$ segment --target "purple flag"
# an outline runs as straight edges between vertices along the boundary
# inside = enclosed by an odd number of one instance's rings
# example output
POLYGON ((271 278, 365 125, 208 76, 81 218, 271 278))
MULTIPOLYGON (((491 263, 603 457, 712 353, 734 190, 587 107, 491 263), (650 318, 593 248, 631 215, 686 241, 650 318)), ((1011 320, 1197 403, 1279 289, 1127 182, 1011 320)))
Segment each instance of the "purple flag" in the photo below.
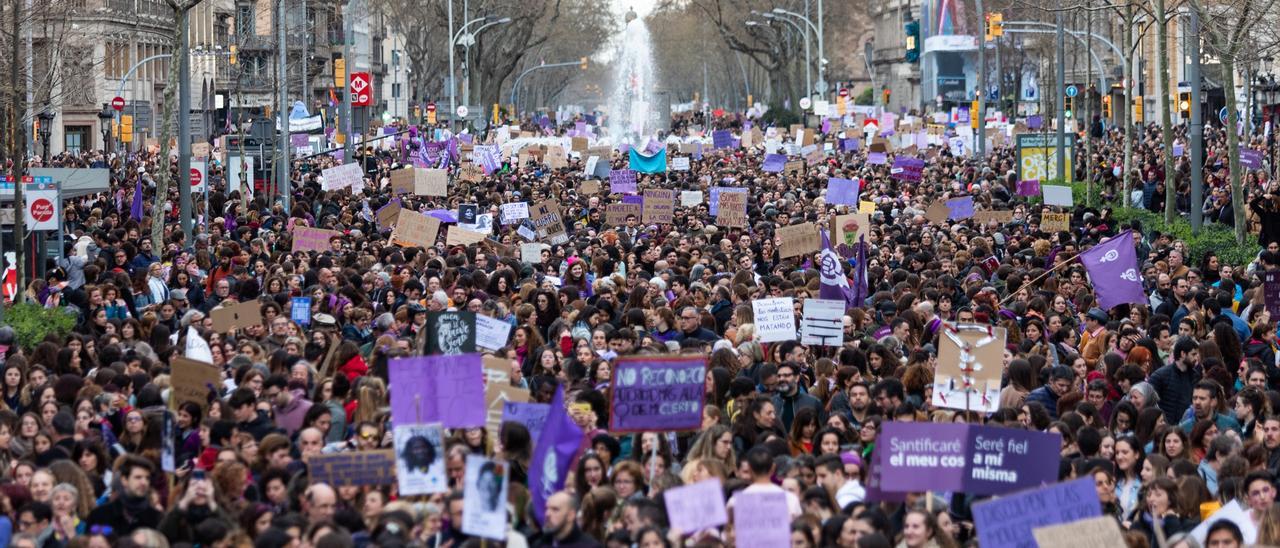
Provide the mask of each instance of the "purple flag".
POLYGON ((1147 298, 1142 289, 1132 232, 1128 231, 1105 241, 1080 254, 1079 257, 1093 282, 1100 307, 1107 310, 1124 303, 1147 303, 1147 298))
POLYGON ((563 387, 558 387, 550 404, 551 408, 541 434, 535 446, 528 475, 528 484, 534 509, 534 517, 539 523, 543 521, 547 499, 563 488, 572 459, 578 450, 584 435, 580 428, 574 423, 566 412, 563 387))
POLYGON ((761 170, 770 173, 781 173, 785 166, 787 156, 783 154, 766 154, 761 170))
POLYGON ((831 177, 828 181, 826 199, 826 203, 834 205, 846 205, 855 207, 858 206, 859 196, 859 183, 855 180, 831 177))
POLYGON ((841 258, 832 250, 828 232, 821 230, 822 248, 820 255, 820 291, 819 298, 824 299, 842 300, 846 303, 846 307, 855 308, 860 307, 855 290, 851 290, 848 278, 844 275, 841 258))
POLYGON ((862 307, 869 296, 869 287, 866 252, 868 245, 864 239, 856 245, 857 249, 856 258, 851 261, 853 266, 853 283, 849 293, 849 301, 856 307, 862 307))
POLYGON ((136 183, 131 206, 131 217, 137 221, 141 221, 143 217, 143 195, 142 180, 140 176, 136 183))

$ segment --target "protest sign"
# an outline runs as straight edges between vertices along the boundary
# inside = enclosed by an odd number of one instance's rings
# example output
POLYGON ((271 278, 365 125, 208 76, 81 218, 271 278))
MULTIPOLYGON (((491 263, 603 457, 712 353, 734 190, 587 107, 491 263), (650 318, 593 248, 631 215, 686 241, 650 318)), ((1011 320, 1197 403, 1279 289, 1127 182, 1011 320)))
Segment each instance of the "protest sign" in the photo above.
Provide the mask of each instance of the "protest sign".
POLYGON ((1070 231, 1070 221, 1071 215, 1068 213, 1047 213, 1042 213, 1040 226, 1041 230, 1049 232, 1070 231))
POLYGON ((728 228, 743 228, 747 226, 747 192, 728 192, 719 194, 719 206, 715 224, 728 228))
POLYGON ((720 198, 723 194, 732 193, 739 193, 746 194, 749 190, 744 187, 734 187, 712 186, 709 190, 709 211, 712 216, 717 216, 720 202, 720 198))
POLYGON ((362 186, 363 182, 363 170, 360 163, 351 163, 329 168, 322 170, 323 190, 330 191, 339 190, 345 188, 362 186))
POLYGON ((883 490, 897 492, 928 491, 959 491, 976 495, 1000 494, 1056 481, 1057 469, 1043 464, 1057 460, 1061 444, 1061 435, 1003 428, 949 423, 908 423, 886 422, 877 443, 877 465, 880 469, 883 490))
POLYGON ((311 322, 311 317, 312 297, 293 297, 291 301, 290 316, 291 320, 303 326, 309 326, 311 322))
POLYGON ((545 244, 534 242, 520 243, 520 257, 522 262, 534 264, 540 263, 542 261, 541 254, 545 244))
POLYGON ((790 545, 790 525, 791 521, 785 491, 771 491, 741 491, 734 498, 734 532, 736 548, 775 548, 790 545))
POLYGON ((859 201, 859 184, 857 180, 853 180, 833 177, 828 180, 827 186, 826 203, 834 205, 841 205, 856 206, 859 201))
POLYGON ((796 176, 801 174, 804 170, 804 160, 790 160, 785 163, 783 170, 784 174, 796 176))
POLYGON ((210 315, 213 325, 213 330, 223 334, 233 330, 262 324, 261 305, 258 301, 254 300, 226 306, 220 306, 211 310, 210 315))
POLYGON ((331 250, 330 239, 335 236, 342 236, 341 232, 323 229, 300 226, 294 226, 292 233, 292 244, 291 251, 295 253, 299 251, 313 251, 322 252, 331 250))
POLYGON ((481 358, 477 353, 448 356, 420 356, 393 359, 388 362, 388 375, 393 419, 405 423, 441 421, 447 428, 481 427, 485 422, 483 404, 485 392, 481 358))
POLYGON ((595 180, 583 180, 579 186, 579 193, 586 195, 591 195, 598 194, 601 190, 599 181, 595 180))
POLYGON ((941 225, 946 222, 947 218, 950 214, 950 210, 943 201, 935 201, 927 208, 924 214, 925 218, 932 223, 937 225, 941 225))
POLYGON ((1038 527, 1072 522, 1085 518, 1099 516, 1101 507, 1094 483, 1094 477, 1090 476, 1073 481, 1053 484, 1048 486, 978 503, 972 506, 972 512, 981 546, 1036 547, 1037 543, 1033 531, 1038 527))
POLYGON ((551 245, 557 245, 568 241, 568 237, 558 202, 553 199, 548 199, 534 205, 531 210, 531 221, 539 239, 546 239, 551 245))
POLYGON ((1263 272, 1263 291, 1266 310, 1270 313, 1272 317, 1280 318, 1280 272, 1263 272))
POLYGON ((421 196, 434 196, 445 197, 448 193, 448 175, 446 170, 442 169, 416 169, 414 176, 413 189, 413 194, 421 196))
POLYGON ((1107 548, 1127 545, 1125 539, 1115 518, 1110 516, 1101 516, 1079 520, 1065 524, 1033 528, 1034 539, 1040 548, 1107 548))
POLYGON ((611 170, 609 174, 609 186, 611 194, 634 194, 638 192, 636 176, 636 172, 630 169, 621 169, 617 170, 611 170))
POLYGON ((845 301, 836 299, 819 299, 809 298, 804 300, 801 327, 801 343, 807 345, 829 346, 840 347, 843 342, 843 331, 842 320, 845 310, 845 301))
POLYGON ((980 223, 986 224, 992 222, 1000 224, 1006 224, 1013 221, 1013 212, 1010 210, 984 210, 974 212, 973 218, 980 223))
POLYGON ((528 401, 530 395, 527 389, 511 386, 508 373, 499 373, 505 378, 501 380, 495 379, 499 374, 486 367, 484 371, 486 376, 485 397, 486 405, 486 428, 491 439, 497 439, 503 419, 504 410, 507 403, 523 403, 528 401))
POLYGON ((429 424, 396 424, 393 429, 393 438, 396 458, 395 469, 400 495, 412 495, 442 493, 448 491, 448 481, 445 471, 445 452, 443 428, 439 422, 429 424))
POLYGON ((663 495, 671 529, 680 530, 686 534, 723 525, 728 521, 726 510, 722 482, 717 478, 713 477, 706 480, 665 490, 663 495))
POLYGON ((536 445, 550 412, 550 404, 519 402, 508 402, 504 404, 502 422, 517 422, 525 426, 530 433, 531 439, 536 445))
POLYGON ((631 203, 612 203, 606 205, 605 220, 607 224, 615 226, 624 225, 629 217, 635 216, 638 220, 642 212, 642 205, 631 203))
POLYGON ((1213 513, 1192 530, 1191 534, 1203 547, 1205 543, 1208 530, 1215 522, 1223 520, 1231 521, 1240 529, 1246 545, 1250 545, 1256 542, 1258 534, 1258 527, 1254 523, 1249 513, 1249 509, 1241 504, 1240 500, 1232 500, 1213 513))
POLYGON ((1071 187, 1059 185, 1041 185, 1044 198, 1044 203, 1047 205, 1070 207, 1074 206, 1071 187))
POLYGON ((786 154, 766 154, 762 164, 761 170, 768 173, 781 173, 784 169, 787 159, 786 154))
POLYGON ((486 236, 485 233, 463 228, 462 225, 457 225, 448 228, 446 232, 446 246, 465 246, 475 244, 485 240, 486 236))
POLYGON ((993 412, 998 409, 1005 344, 1007 334, 1005 328, 992 328, 975 325, 954 325, 944 322, 939 339, 939 352, 933 390, 932 402, 935 407, 940 407, 973 411, 993 412))
POLYGON ((868 214, 874 213, 876 209, 875 203, 871 201, 860 201, 858 205, 858 212, 868 214))
POLYGON ((681 207, 695 207, 703 203, 703 195, 702 191, 681 191, 681 207))
POLYGON ((211 390, 216 398, 220 393, 222 386, 222 374, 220 366, 174 355, 171 361, 171 387, 174 400, 177 405, 187 402, 194 402, 203 410, 207 409, 211 390))
POLYGON ((717 149, 731 148, 733 145, 733 137, 730 130, 716 130, 712 132, 713 147, 717 149))
POLYGON ((1240 153, 1239 162, 1242 168, 1249 170, 1255 170, 1263 168, 1263 155, 1261 151, 1249 149, 1241 148, 1240 153))
POLYGON ((1032 179, 1028 180, 1022 180, 1018 182, 1017 189, 1017 195, 1023 197, 1031 197, 1041 195, 1040 181, 1037 179, 1032 179))
POLYGON ((491 460, 481 455, 467 455, 466 459, 463 517, 461 528, 462 532, 470 536, 506 541, 507 525, 508 482, 507 465, 505 461, 491 460))
POLYGON ((779 247, 779 258, 788 258, 817 252, 821 245, 820 235, 816 225, 810 222, 776 228, 777 235, 781 240, 779 247))
POLYGON ((514 224, 518 221, 529 218, 529 208, 527 202, 515 202, 502 204, 500 209, 501 217, 501 222, 505 225, 514 224))
POLYGON ((411 166, 391 171, 390 181, 393 194, 399 194, 414 193, 416 174, 416 168, 411 166))
POLYGON ((672 171, 690 171, 690 158, 681 156, 682 157, 672 157, 670 167, 672 171))
POLYGON ((453 355, 467 354, 476 351, 476 313, 468 311, 442 311, 429 313, 427 321, 428 330, 426 350, 428 354, 453 355))
POLYGON ((793 301, 792 297, 780 297, 782 298, 758 299, 752 301, 754 321, 759 341, 763 343, 795 340, 797 333, 795 323, 793 301))
POLYGON ((641 221, 646 224, 669 224, 673 222, 674 215, 675 191, 670 189, 651 189, 644 190, 641 221))
POLYGON ((429 248, 435 245, 441 224, 440 220, 434 217, 425 215, 409 209, 402 209, 396 221, 396 225, 391 236, 392 243, 404 247, 416 247, 429 248))
POLYGON ((482 315, 477 315, 475 332, 476 340, 476 346, 483 349, 492 351, 500 349, 506 345, 511 331, 511 324, 503 320, 482 315))
POLYGON ((852 213, 835 216, 829 228, 829 232, 832 237, 831 243, 836 246, 841 255, 847 257, 855 250, 854 245, 870 238, 870 230, 871 224, 870 215, 863 213, 852 213))
POLYGON ((375 213, 375 217, 377 224, 380 229, 387 229, 392 227, 396 221, 402 208, 401 202, 397 198, 380 207, 375 213))
POLYGON ((354 451, 312 454, 304 458, 309 474, 309 479, 314 483, 325 483, 334 487, 347 486, 390 485, 396 482, 395 471, 395 451, 391 449, 384 450, 354 451))
POLYGON ((629 432, 697 430, 701 427, 706 364, 704 356, 628 356, 617 359, 612 383, 609 431, 614 433, 629 432))
POLYGON ((963 220, 974 216, 974 204, 972 196, 964 196, 966 197, 953 198, 946 201, 945 204, 948 210, 948 220, 963 220))
POLYGON ((890 170, 891 178, 908 182, 920 182, 925 163, 923 159, 914 158, 903 156, 896 156, 890 170))

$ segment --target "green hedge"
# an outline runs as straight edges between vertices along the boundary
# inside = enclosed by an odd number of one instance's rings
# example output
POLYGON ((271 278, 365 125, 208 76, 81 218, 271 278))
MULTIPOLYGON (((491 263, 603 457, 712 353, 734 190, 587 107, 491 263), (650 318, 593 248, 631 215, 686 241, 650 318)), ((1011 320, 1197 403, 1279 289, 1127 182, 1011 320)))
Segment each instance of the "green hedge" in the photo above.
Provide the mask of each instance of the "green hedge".
POLYGON ((76 316, 62 309, 49 309, 37 304, 25 303, 20 303, 5 307, 2 324, 12 327, 16 334, 16 339, 19 346, 24 349, 29 350, 44 340, 47 335, 52 334, 62 337, 71 332, 75 325, 77 320, 76 316))

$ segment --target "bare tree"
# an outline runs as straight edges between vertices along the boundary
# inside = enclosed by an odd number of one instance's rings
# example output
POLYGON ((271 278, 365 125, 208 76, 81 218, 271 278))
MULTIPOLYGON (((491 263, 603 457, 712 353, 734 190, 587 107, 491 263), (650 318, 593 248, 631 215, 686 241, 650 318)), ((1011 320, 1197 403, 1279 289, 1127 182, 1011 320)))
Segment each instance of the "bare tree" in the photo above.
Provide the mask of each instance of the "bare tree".
MULTIPOLYGON (((182 34, 187 28, 183 23, 190 10, 200 4, 202 0, 166 0, 174 15, 173 57, 168 66, 169 69, 163 94, 162 122, 159 133, 160 161, 161 167, 156 175, 157 190, 152 204, 151 235, 153 249, 164 249, 163 232, 165 224, 165 207, 171 181, 170 155, 173 126, 169 121, 174 119, 176 109, 178 78, 189 78, 190 74, 179 74, 180 59, 189 54, 186 37, 182 34)), ((179 116, 190 116, 186 111, 179 116)))

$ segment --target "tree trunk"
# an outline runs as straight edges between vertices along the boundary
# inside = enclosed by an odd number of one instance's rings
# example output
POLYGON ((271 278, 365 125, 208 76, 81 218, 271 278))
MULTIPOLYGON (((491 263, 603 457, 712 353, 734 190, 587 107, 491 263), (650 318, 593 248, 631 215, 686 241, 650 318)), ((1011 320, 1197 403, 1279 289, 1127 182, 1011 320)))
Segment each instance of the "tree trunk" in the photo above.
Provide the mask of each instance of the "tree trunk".
POLYGON ((13 0, 10 12, 12 17, 10 86, 9 117, 10 126, 9 153, 12 164, 10 175, 14 184, 14 217, 13 234, 15 260, 13 266, 16 272, 16 292, 14 298, 14 303, 22 302, 25 293, 24 258, 25 222, 22 178, 25 172, 27 155, 24 133, 26 125, 22 120, 26 107, 25 102, 26 98, 25 91, 22 87, 21 71, 18 67, 21 59, 21 21, 26 15, 23 11, 23 0, 13 0))
MULTIPOLYGON (((1237 243, 1244 244, 1247 233, 1246 206, 1242 183, 1239 148, 1240 150, 1240 141, 1237 129, 1239 118, 1234 91, 1235 87, 1234 62, 1230 56, 1222 56, 1220 59, 1228 119, 1225 130, 1227 134, 1227 151, 1229 163, 1230 181, 1236 238, 1237 243)), ((1196 203, 1191 206, 1197 207, 1196 203)))
POLYGON ((1167 23, 1165 7, 1165 0, 1155 0, 1154 4, 1157 39, 1158 73, 1161 84, 1160 106, 1162 121, 1161 131, 1163 146, 1162 156, 1164 161, 1165 183, 1165 223, 1172 223, 1177 214, 1176 205, 1175 172, 1172 153, 1173 143, 1173 132, 1171 116, 1170 94, 1173 89, 1170 85, 1168 51, 1167 23))
POLYGON ((175 118, 178 78, 190 76, 179 74, 179 58, 187 53, 183 47, 185 41, 181 35, 182 19, 185 15, 185 10, 176 7, 173 11, 175 28, 173 36, 173 56, 170 60, 169 69, 163 94, 162 120, 159 132, 160 164, 156 178, 157 187, 153 200, 151 226, 151 237, 153 249, 164 250, 163 231, 166 220, 165 206, 169 195, 171 166, 170 156, 172 132, 171 120, 177 123, 175 118))
POLYGON ((1130 208, 1130 184, 1133 174, 1133 152, 1134 130, 1136 122, 1132 94, 1134 83, 1132 68, 1133 49, 1131 49, 1132 37, 1133 7, 1131 3, 1126 3, 1124 19, 1124 47, 1131 53, 1124 58, 1124 80, 1125 84, 1123 109, 1124 113, 1124 150, 1123 187, 1122 203, 1125 209, 1130 208))

